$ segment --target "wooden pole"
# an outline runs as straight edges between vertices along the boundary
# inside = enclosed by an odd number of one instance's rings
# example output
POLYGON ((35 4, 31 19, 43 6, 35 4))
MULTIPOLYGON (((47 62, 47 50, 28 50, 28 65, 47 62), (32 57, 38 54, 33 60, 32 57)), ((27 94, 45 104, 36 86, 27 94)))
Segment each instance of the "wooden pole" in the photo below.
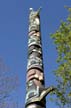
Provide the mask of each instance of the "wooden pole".
POLYGON ((31 8, 30 7, 29 22, 29 27, 28 42, 28 57, 27 70, 26 85, 26 97, 25 104, 25 108, 46 108, 46 103, 45 96, 53 90, 53 87, 47 88, 45 88, 44 75, 43 61, 42 46, 41 39, 40 24, 40 17, 39 12, 40 14, 40 9, 39 9, 36 11, 35 11, 31 8))

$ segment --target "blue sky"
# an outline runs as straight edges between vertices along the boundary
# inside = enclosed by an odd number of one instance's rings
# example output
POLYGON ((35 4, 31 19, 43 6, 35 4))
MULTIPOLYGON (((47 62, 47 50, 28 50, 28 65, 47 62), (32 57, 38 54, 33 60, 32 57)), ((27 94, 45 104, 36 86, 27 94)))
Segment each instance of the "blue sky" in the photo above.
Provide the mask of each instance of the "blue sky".
MULTIPOLYGON (((62 18, 65 22, 66 16, 67 18, 68 13, 66 9, 64 9, 64 5, 66 5, 71 6, 71 0, 0 0, 0 57, 2 57, 3 58, 5 63, 10 67, 12 72, 16 72, 17 73, 19 77, 20 83, 19 89, 17 91, 17 95, 19 104, 19 108, 24 108, 25 97, 26 75, 27 57, 27 49, 28 31, 28 24, 29 8, 31 7, 35 9, 33 10, 37 10, 41 5, 42 9, 40 13, 41 21, 41 32, 42 38, 43 52, 44 66, 45 78, 46 86, 54 85, 56 84, 54 76, 52 71, 56 69, 57 67, 56 60, 57 56, 57 52, 56 51, 55 46, 53 43, 52 39, 50 38, 50 34, 55 32, 58 27, 60 23, 60 21, 62 18)), ((48 96, 47 98, 47 107, 50 108, 57 108, 57 107, 54 103, 48 102, 48 96)))

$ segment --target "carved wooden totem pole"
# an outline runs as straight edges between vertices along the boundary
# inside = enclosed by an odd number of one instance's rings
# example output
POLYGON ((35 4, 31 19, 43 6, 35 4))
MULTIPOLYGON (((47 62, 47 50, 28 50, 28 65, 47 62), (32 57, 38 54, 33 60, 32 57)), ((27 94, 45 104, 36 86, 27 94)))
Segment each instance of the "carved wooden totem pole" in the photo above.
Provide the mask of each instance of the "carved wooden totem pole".
POLYGON ((39 16, 40 9, 36 11, 35 11, 31 8, 30 7, 29 23, 29 27, 28 42, 28 56, 27 71, 26 86, 26 95, 25 104, 25 108, 46 108, 46 102, 45 98, 47 94, 51 92, 53 89, 53 87, 45 88, 44 77, 43 63, 42 50, 41 36, 40 27, 40 14, 39 16))

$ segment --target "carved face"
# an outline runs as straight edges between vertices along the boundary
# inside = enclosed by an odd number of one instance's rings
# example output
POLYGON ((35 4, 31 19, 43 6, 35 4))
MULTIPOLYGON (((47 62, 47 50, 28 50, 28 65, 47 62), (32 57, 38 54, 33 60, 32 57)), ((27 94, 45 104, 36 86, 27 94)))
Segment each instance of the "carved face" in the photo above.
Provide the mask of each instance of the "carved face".
POLYGON ((39 83, 37 82, 40 81, 44 80, 43 79, 43 74, 40 70, 34 69, 32 69, 28 71, 27 76, 27 82, 31 80, 32 79, 34 79, 39 80, 35 83, 39 83))
POLYGON ((30 25, 33 24, 40 25, 39 16, 38 18, 38 13, 33 11, 31 11, 29 18, 30 25))

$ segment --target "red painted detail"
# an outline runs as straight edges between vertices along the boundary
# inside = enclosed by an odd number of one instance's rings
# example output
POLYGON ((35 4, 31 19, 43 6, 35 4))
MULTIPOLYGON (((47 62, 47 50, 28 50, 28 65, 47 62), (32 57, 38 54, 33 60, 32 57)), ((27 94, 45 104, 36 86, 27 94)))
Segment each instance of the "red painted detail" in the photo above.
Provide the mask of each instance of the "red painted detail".
POLYGON ((27 76, 27 82, 33 79, 35 79, 41 81, 43 80, 43 74, 40 70, 34 69, 32 69, 28 71, 27 76))

